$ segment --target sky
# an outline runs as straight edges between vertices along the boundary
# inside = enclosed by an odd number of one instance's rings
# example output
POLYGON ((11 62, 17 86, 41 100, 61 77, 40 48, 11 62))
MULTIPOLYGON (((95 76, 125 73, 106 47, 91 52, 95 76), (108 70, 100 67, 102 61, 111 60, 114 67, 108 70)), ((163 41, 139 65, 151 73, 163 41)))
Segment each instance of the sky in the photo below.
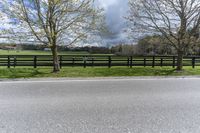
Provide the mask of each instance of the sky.
POLYGON ((113 35, 105 39, 105 40, 108 44, 115 44, 123 42, 127 42, 127 36, 125 32, 124 34, 124 30, 126 27, 126 22, 124 18, 127 14, 128 10, 128 0, 99 0, 99 6, 104 8, 106 15, 105 13, 106 18, 106 22, 109 29, 113 34, 113 35))

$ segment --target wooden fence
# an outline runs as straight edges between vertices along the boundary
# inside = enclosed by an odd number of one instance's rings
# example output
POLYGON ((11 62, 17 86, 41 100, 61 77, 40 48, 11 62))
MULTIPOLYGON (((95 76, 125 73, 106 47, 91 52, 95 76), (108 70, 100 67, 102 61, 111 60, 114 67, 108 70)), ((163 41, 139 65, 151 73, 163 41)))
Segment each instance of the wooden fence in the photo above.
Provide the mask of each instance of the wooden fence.
MULTIPOLYGON (((133 56, 129 57, 115 56, 104 56, 98 55, 100 56, 87 55, 89 56, 83 55, 59 55, 60 63, 60 67, 71 66, 73 67, 78 66, 88 67, 89 66, 93 67, 98 66, 105 66, 111 68, 109 67, 116 66, 127 66, 131 68, 135 66, 142 66, 144 67, 149 66, 153 67, 158 66, 162 67, 165 66, 169 66, 176 67, 177 63, 177 57, 175 56, 147 56, 141 57, 133 56)), ((4 66, 9 68, 13 67, 22 66, 30 66, 34 68, 41 67, 52 66, 52 56, 50 55, 0 55, 0 66, 4 66)), ((189 57, 184 57, 183 61, 183 65, 186 66, 190 66, 194 68, 196 67, 194 66, 200 66, 200 56, 191 56, 189 57)))

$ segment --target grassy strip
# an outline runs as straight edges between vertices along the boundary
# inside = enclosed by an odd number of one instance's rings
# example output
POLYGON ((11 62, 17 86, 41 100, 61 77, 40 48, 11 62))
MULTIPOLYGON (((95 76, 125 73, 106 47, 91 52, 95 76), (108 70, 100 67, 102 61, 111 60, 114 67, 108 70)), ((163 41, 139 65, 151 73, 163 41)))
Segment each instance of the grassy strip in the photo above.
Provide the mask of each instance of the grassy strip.
POLYGON ((169 67, 162 67, 164 68, 158 67, 153 68, 149 67, 135 67, 131 68, 123 67, 113 67, 109 69, 110 68, 104 67, 96 67, 92 68, 90 67, 86 68, 78 67, 66 67, 61 70, 61 72, 55 74, 50 72, 53 70, 50 68, 39 68, 35 69, 31 68, 13 68, 9 69, 5 68, 0 68, 0 78, 31 78, 50 77, 109 77, 114 76, 112 77, 121 76, 181 76, 196 75, 200 75, 200 67, 193 69, 190 67, 184 67, 184 71, 182 72, 176 72, 173 68, 169 67))

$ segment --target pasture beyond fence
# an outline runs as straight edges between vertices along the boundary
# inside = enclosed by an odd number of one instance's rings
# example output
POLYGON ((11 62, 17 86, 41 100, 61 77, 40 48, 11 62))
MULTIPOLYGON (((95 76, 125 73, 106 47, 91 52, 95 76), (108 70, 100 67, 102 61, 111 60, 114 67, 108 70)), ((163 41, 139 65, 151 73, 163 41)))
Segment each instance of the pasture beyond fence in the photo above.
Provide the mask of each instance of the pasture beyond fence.
MULTIPOLYGON (((109 68, 113 66, 126 66, 131 68, 135 66, 142 66, 144 67, 149 66, 153 67, 158 66, 162 67, 165 66, 170 66, 174 68, 176 67, 177 63, 177 56, 145 56, 141 57, 137 56, 132 56, 128 57, 122 56, 104 56, 98 55, 100 56, 88 55, 89 56, 83 55, 59 55, 60 65, 61 69, 63 67, 69 66, 73 67, 78 66, 86 67, 105 66, 109 68)), ((53 59, 51 55, 0 55, 0 66, 4 66, 8 68, 22 66, 30 66, 34 68, 41 67, 52 66, 53 60, 53 59)), ((183 65, 186 66, 190 66, 194 68, 196 67, 194 66, 200 66, 200 56, 191 56, 189 57, 184 57, 183 60, 183 65)))

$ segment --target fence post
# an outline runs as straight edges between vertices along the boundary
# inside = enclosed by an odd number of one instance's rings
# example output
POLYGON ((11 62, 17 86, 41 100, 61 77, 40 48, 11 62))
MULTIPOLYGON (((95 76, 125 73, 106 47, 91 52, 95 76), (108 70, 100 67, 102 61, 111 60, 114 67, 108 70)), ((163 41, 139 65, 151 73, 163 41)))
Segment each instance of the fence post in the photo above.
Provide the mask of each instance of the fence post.
POLYGON ((92 67, 94 67, 94 58, 92 56, 92 67))
POLYGON ((15 55, 14 57, 14 68, 15 68, 17 64, 17 59, 15 55))
POLYGON ((144 67, 146 67, 146 58, 144 58, 144 67))
POLYGON ((74 67, 75 63, 75 59, 76 58, 72 57, 72 67, 74 67))
POLYGON ((195 57, 193 57, 192 60, 192 67, 195 68, 195 57))
POLYGON ((130 60, 130 68, 132 68, 133 64, 133 57, 131 55, 130 60))
POLYGON ((111 68, 111 64, 112 60, 110 55, 108 58, 108 67, 111 68))
POLYGON ((60 64, 60 69, 62 69, 62 55, 60 55, 60 60, 59 58, 60 62, 59 60, 60 64))
POLYGON ((155 66, 155 56, 153 56, 152 65, 153 69, 155 66))
POLYGON ((7 67, 10 68, 10 56, 8 56, 8 58, 7 67))
POLYGON ((175 64, 176 58, 177 57, 173 56, 173 68, 175 68, 175 64))
POLYGON ((160 66, 163 67, 163 58, 161 58, 160 62, 160 66))
POLYGON ((128 56, 127 61, 127 65, 129 68, 130 64, 130 58, 128 56))
POLYGON ((84 56, 83 58, 84 62, 84 68, 86 68, 86 61, 87 59, 86 58, 88 57, 84 56))
POLYGON ((37 56, 34 56, 34 68, 37 68, 37 56))

